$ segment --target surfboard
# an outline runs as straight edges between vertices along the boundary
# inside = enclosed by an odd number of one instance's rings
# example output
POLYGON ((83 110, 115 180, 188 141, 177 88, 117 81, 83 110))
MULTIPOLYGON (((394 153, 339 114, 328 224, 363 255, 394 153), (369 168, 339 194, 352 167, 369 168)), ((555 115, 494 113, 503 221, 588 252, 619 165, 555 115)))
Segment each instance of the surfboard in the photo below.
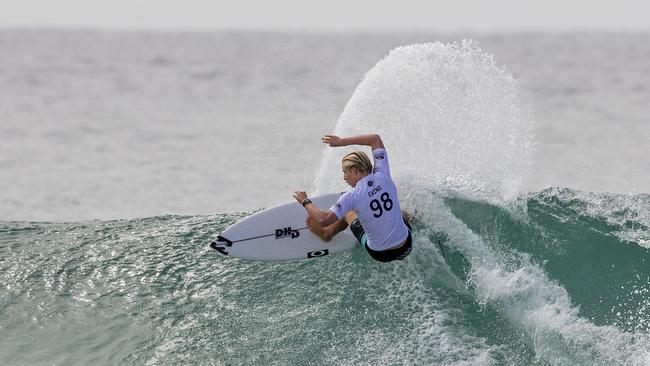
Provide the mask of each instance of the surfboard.
MULTIPOLYGON (((224 255, 252 260, 285 260, 319 258, 350 249, 357 245, 357 241, 350 231, 346 230, 338 234, 329 242, 325 242, 310 231, 305 222, 307 218, 307 212, 298 202, 294 201, 263 210, 245 218, 229 227, 215 238, 210 245, 216 251, 224 255)), ((343 193, 331 193, 309 198, 321 209, 326 210, 334 204, 343 193)))

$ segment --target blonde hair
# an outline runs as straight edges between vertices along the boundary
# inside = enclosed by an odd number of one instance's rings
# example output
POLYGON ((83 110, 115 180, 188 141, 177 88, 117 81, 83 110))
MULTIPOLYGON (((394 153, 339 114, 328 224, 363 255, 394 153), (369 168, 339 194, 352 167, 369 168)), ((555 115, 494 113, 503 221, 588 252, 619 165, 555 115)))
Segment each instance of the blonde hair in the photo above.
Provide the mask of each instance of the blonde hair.
POLYGON ((344 156, 342 160, 342 165, 344 169, 349 170, 354 169, 362 173, 370 173, 372 170, 372 164, 368 156, 364 152, 360 151, 355 151, 344 156))

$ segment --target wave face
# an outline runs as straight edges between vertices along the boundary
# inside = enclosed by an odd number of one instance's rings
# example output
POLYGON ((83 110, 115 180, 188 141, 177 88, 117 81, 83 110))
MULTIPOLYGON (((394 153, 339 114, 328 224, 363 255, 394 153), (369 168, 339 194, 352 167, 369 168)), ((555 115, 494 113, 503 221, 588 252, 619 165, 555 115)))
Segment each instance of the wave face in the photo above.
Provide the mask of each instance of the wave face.
POLYGON ((642 365, 650 363, 650 319, 648 254, 650 197, 588 193, 563 189, 550 189, 519 197, 528 210, 526 216, 512 214, 512 210, 484 202, 435 194, 421 195, 413 253, 403 263, 376 263, 359 248, 328 258, 280 263, 244 261, 221 256, 207 247, 214 234, 243 217, 245 213, 187 217, 167 216, 133 220, 62 223, 0 222, 0 330, 0 362, 4 365, 33 364, 258 364, 281 365, 381 364, 608 365, 642 365))

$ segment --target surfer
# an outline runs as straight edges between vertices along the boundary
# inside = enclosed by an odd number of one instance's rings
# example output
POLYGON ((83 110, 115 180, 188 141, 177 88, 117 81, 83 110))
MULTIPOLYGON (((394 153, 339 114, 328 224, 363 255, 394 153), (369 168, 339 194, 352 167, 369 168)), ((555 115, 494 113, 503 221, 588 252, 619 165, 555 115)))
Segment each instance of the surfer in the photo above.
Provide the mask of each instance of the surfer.
POLYGON ((404 259, 412 250, 412 238, 407 215, 401 211, 396 188, 390 174, 387 154, 380 136, 375 133, 344 138, 334 135, 327 135, 322 138, 322 142, 332 147, 355 145, 371 146, 375 168, 368 157, 363 151, 356 151, 344 156, 342 160, 343 179, 354 189, 343 194, 333 206, 326 211, 319 209, 303 191, 294 192, 293 196, 308 212, 307 224, 313 232, 326 242, 348 227, 373 259, 382 262, 404 259))

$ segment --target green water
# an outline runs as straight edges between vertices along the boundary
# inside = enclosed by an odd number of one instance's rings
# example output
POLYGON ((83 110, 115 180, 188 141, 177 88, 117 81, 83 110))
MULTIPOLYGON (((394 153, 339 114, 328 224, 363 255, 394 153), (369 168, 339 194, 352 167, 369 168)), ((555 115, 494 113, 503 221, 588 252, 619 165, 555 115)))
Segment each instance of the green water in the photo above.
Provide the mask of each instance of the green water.
POLYGON ((416 218, 414 251, 405 261, 385 264, 372 261, 360 248, 320 259, 285 262, 253 262, 222 256, 207 246, 215 235, 246 214, 217 214, 209 216, 164 216, 133 220, 52 223, 0 222, 0 365, 52 365, 121 364, 153 365, 198 364, 225 365, 452 365, 465 364, 524 365, 603 364, 641 365, 648 362, 650 307, 647 300, 650 276, 646 261, 650 256, 643 240, 649 237, 646 216, 650 203, 647 196, 604 196, 564 190, 548 190, 525 197, 527 213, 514 215, 512 210, 458 198, 443 198, 436 214, 416 218), (638 242, 620 238, 632 231, 638 242), (435 226, 427 223, 429 219, 439 220, 435 226), (622 207, 611 211, 612 202, 622 207))

